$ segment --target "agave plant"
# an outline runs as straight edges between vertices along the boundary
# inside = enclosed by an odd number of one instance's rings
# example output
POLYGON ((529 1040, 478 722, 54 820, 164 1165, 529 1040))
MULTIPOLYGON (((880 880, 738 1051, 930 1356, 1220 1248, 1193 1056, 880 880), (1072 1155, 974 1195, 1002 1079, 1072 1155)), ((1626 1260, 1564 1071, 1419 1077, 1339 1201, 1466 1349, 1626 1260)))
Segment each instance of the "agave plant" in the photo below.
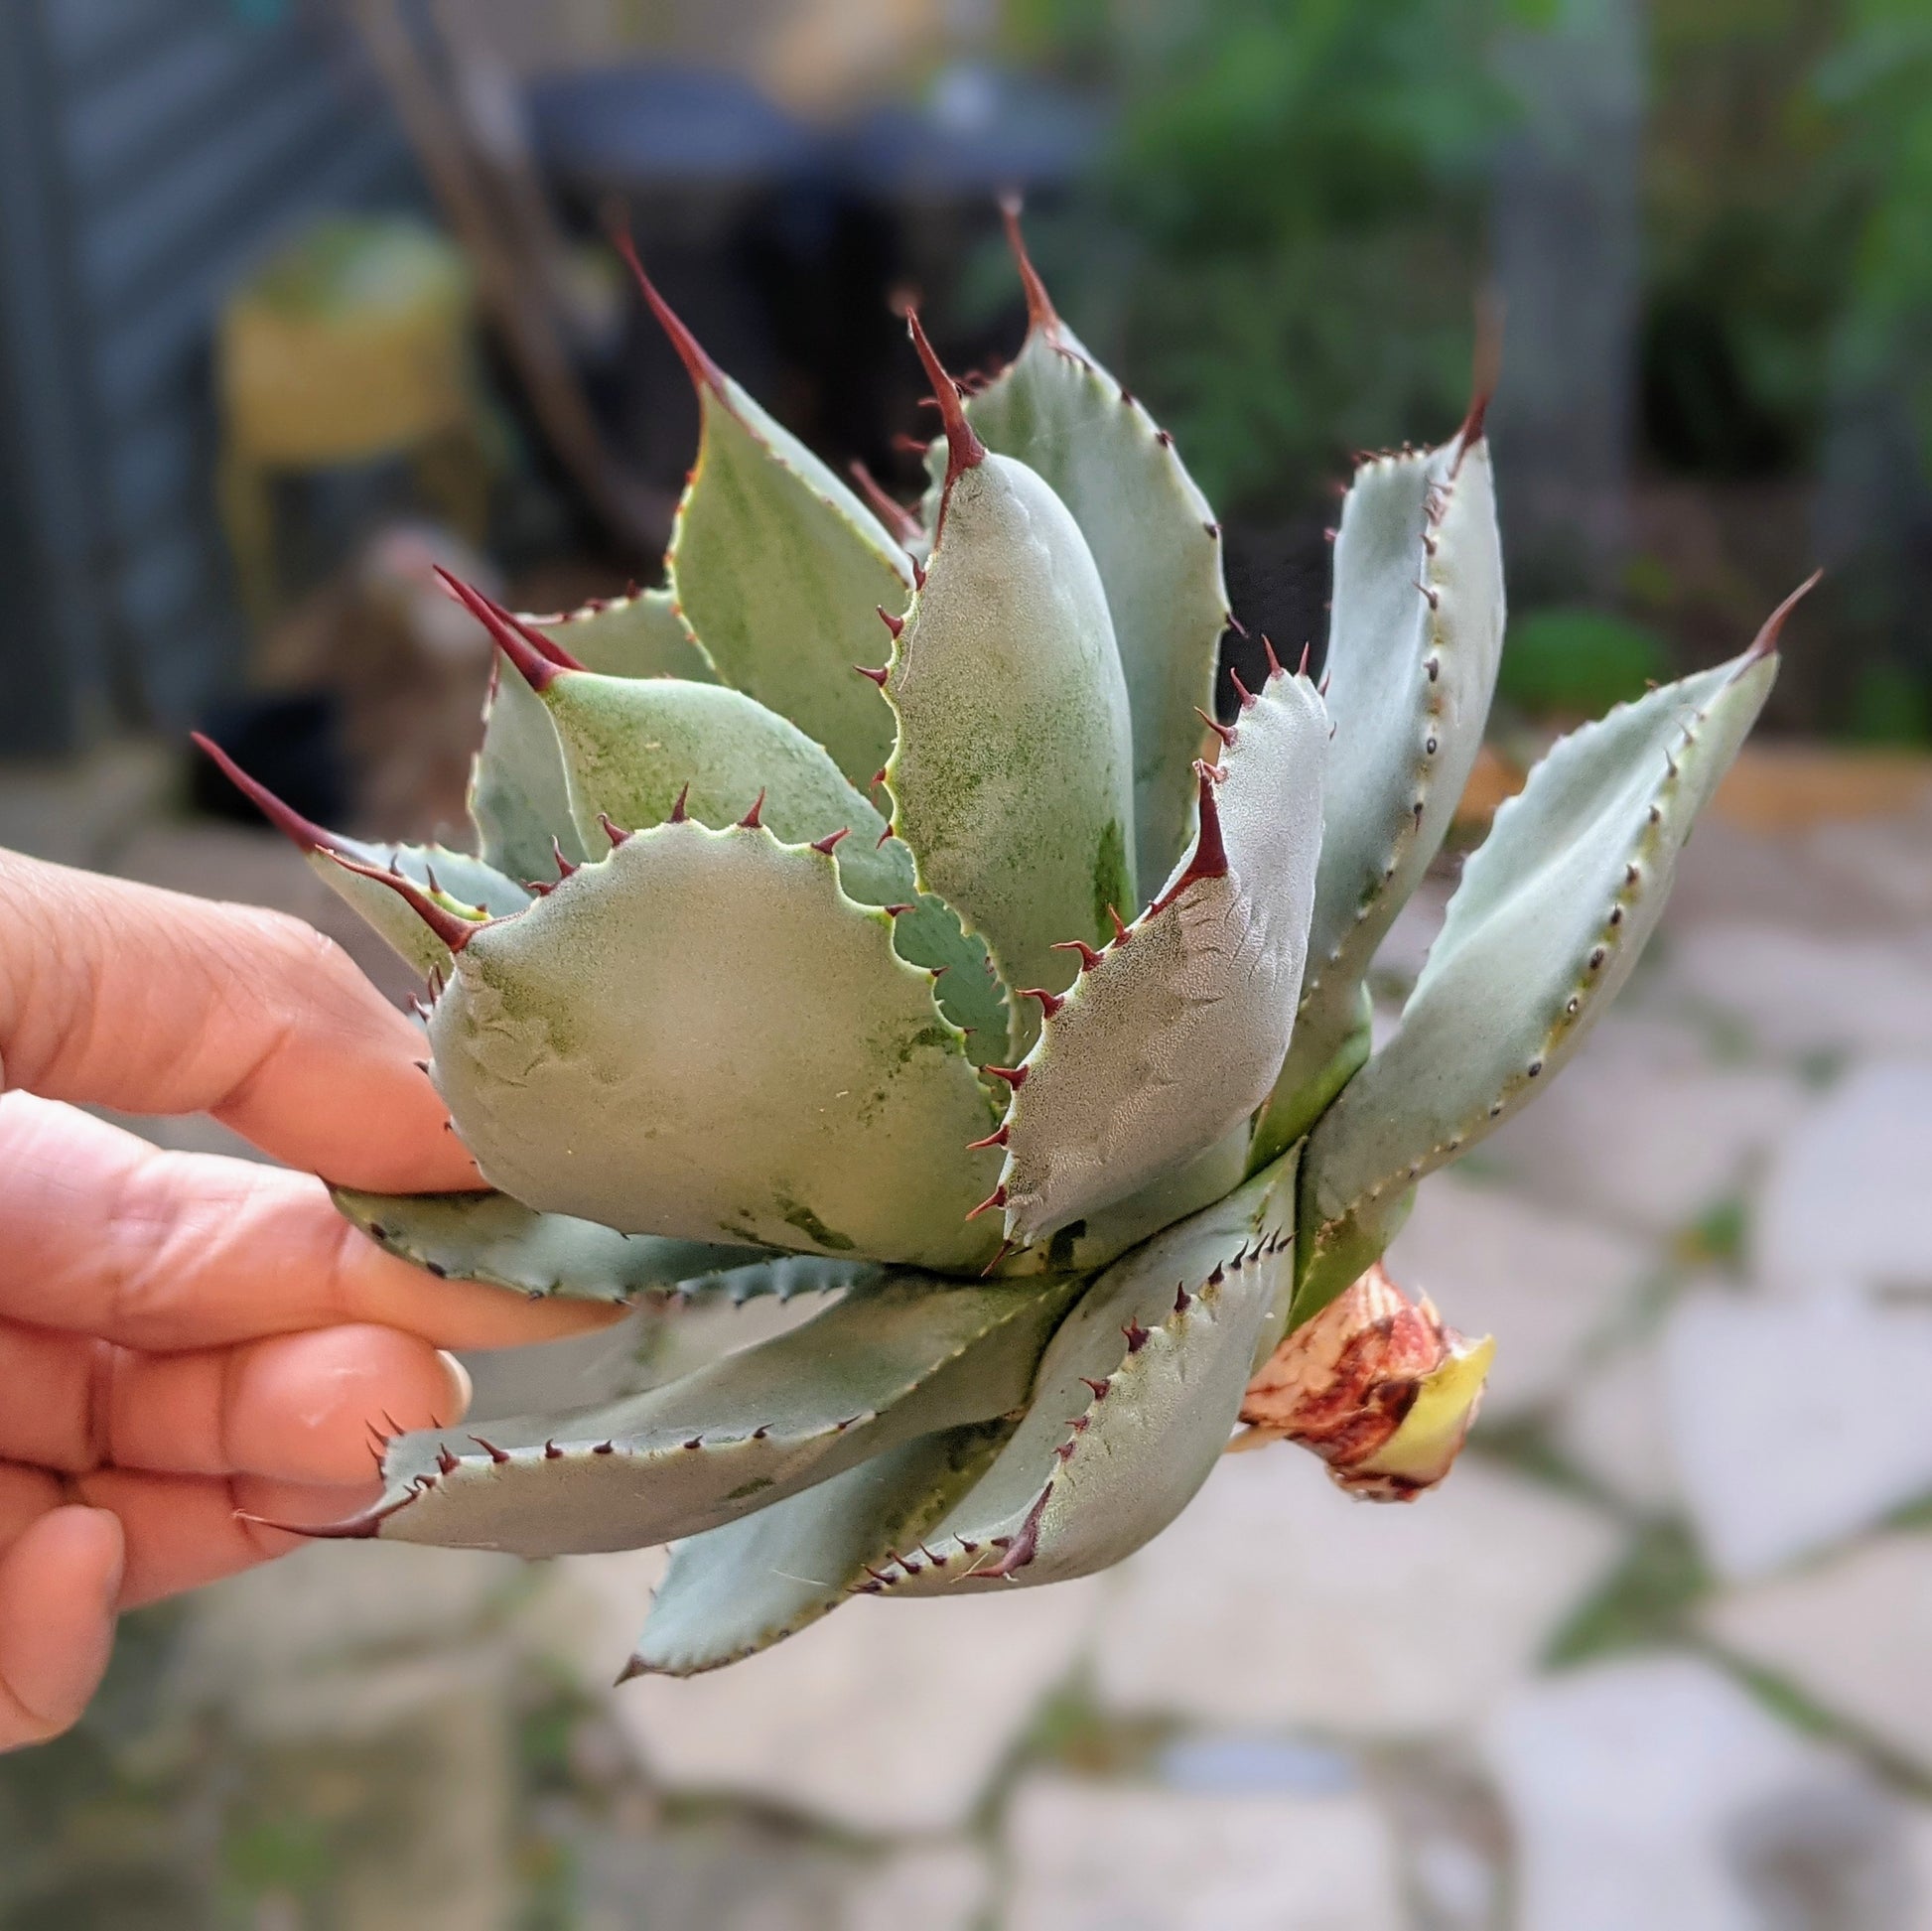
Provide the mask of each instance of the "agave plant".
POLYGON ((771 1645, 860 1591, 889 1597, 1049 1583, 1111 1565, 1156 1536, 1199 1489, 1246 1408, 1253 1439, 1304 1438, 1362 1493, 1406 1497, 1441 1475, 1466 1428, 1487 1362, 1375 1269, 1419 1182, 1499 1125, 1554 1076, 1632 969, 1661 912, 1680 848, 1770 690, 1780 611, 1739 657, 1646 696, 1556 745, 1471 858, 1394 1036, 1372 1052, 1365 976, 1394 917, 1439 850, 1478 751, 1504 633, 1504 593, 1482 403, 1444 446, 1362 458, 1340 511, 1324 683, 1276 662, 1227 723, 1209 712, 1226 608, 1219 527, 1166 433, 1058 319, 1014 232, 1031 325, 1014 363, 968 394, 907 318, 940 412, 923 516, 840 480, 716 367, 636 271, 698 389, 702 436, 659 588, 553 620, 517 617, 455 585, 501 652, 472 795, 479 853, 361 843, 311 826, 250 787, 321 872, 429 981, 427 1067, 491 1191, 339 1201, 384 1247, 438 1271, 549 1295, 826 1298, 809 1320, 610 1406, 388 1441, 381 1501, 333 1533, 544 1555, 678 1543, 627 1673, 703 1671, 771 1645))

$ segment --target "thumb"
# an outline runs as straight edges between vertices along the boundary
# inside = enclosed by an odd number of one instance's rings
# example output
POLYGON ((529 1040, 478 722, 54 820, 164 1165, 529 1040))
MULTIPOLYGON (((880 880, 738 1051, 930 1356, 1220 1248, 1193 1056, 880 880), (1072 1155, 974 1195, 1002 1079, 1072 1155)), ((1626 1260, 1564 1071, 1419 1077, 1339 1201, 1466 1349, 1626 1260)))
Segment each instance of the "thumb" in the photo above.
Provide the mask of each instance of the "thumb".
POLYGON ((79 1718, 104 1673, 113 1641, 114 1613, 125 1559, 121 1522, 109 1511, 68 1505, 48 1512, 22 1534, 0 1562, 0 1750, 46 1740, 70 1727, 79 1718))

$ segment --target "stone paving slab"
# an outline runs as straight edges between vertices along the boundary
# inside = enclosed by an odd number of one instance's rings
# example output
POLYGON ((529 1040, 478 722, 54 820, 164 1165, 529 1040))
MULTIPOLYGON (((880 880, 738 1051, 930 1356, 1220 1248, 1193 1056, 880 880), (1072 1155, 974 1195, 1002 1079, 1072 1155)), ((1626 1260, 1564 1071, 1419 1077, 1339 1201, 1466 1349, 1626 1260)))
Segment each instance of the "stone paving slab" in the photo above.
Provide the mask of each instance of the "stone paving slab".
POLYGON ((1705 1030, 1621 1009, 1596 1026, 1578 1056, 1537 1100, 1485 1142, 1478 1156, 1542 1204, 1569 1209, 1621 1229, 1668 1237, 1739 1190, 1807 1108, 1807 1090, 1791 1072, 1777 1068, 1714 1063, 1705 1030))
MULTIPOLYGON (((860 1597, 787 1642, 724 1671, 688 1680, 641 1678, 614 1692, 614 1712, 651 1778, 663 1788, 758 1798, 866 1835, 952 1831, 963 1827, 1048 1692, 1065 1679, 1086 1647, 1109 1578, 982 1596, 888 1602, 860 1597)), ((614 1676, 642 1621, 646 1599, 639 1593, 622 1647, 603 1658, 614 1676)))
POLYGON ((1872 1058, 1852 1066, 1785 1136, 1763 1178, 1750 1233, 1751 1271, 1755 1279, 1786 1294, 1808 1297, 1844 1292, 1918 1295, 1932 1300, 1932 1224, 1926 1213, 1926 1184, 1932 1172, 1932 1059, 1872 1058))
POLYGON ((1693 1296, 1673 1311, 1663 1343, 1671 1450, 1705 1552, 1722 1574, 1736 1579, 1759 1577, 1876 1524, 1887 1513, 1932 1491, 1932 1406, 1923 1395, 1932 1382, 1932 1309, 1877 1307, 1854 1300, 1790 1306, 1716 1292, 1693 1296))
POLYGON ((1364 1796, 1224 1795, 1189 1797, 1156 1789, 1043 1776, 1022 1783, 1011 1799, 1005 1835, 1011 1884, 1000 1921, 1004 1931, 1394 1931, 1404 1916, 1394 1877, 1395 1862, 1386 1823, 1364 1796))
POLYGON ((1902 1816, 1845 1756, 1798 1737, 1722 1671, 1691 1657, 1660 1655, 1597 1665, 1520 1689, 1485 1725, 1485 1745, 1514 1821, 1518 1854, 1517 1931, 1763 1931, 1780 1925, 1906 1930, 1913 1880, 1902 1816), (1805 1902, 1798 1877, 1824 1907, 1818 1915, 1792 1915, 1805 1902))
POLYGON ((1466 1732, 1535 1663, 1557 1625, 1605 1574, 1622 1546, 1619 1530, 1598 1514, 1504 1469, 1466 1455, 1442 1488, 1409 1505, 1376 1505, 1343 1495, 1311 1456, 1285 1445, 1227 1458, 1176 1524, 1121 1569, 1118 1593, 1107 1603, 1094 1654, 1097 1695, 1115 1712, 1169 1714, 1207 1724, 1308 1729, 1347 1738, 1414 1738, 1466 1732))
POLYGON ((1741 921, 1668 932, 1656 970, 1657 1001, 1727 1018, 1742 1027, 1761 1053, 1794 1057, 1838 1053, 1923 1056, 1932 1052, 1932 934, 1920 941, 1828 936, 1773 924, 1741 921))
POLYGON ((1932 1535, 1899 1533, 1877 1536, 1812 1568, 1733 1592, 1712 1603, 1703 1617, 1708 1632, 1725 1647, 1795 1686, 1815 1704, 1883 1742, 1926 1776, 1932 1776, 1932 1669, 1927 1668, 1927 1633, 1932 1630, 1932 1535))

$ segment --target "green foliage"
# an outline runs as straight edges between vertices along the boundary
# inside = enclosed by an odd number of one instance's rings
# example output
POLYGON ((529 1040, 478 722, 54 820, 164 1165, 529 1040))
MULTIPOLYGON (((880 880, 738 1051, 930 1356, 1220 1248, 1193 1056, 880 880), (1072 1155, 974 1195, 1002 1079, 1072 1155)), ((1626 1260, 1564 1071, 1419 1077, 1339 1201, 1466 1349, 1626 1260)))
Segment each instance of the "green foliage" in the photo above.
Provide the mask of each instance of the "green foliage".
POLYGON ((1498 695, 1529 712, 1588 716, 1642 696, 1647 685, 1662 678, 1668 670, 1668 653, 1662 640, 1650 629, 1609 613, 1584 608, 1552 608, 1535 612, 1515 622, 1497 686, 1498 695))
POLYGON ((1485 175, 1511 105, 1485 67, 1492 29, 1521 10, 1480 0, 1311 0, 1288 8, 1267 0, 1220 0, 1101 23, 1099 6, 1061 3, 1016 8, 1015 31, 1023 47, 1056 48, 1075 69, 1100 67, 1125 103, 1100 192, 1135 267, 1117 278, 1121 313, 1114 330, 1148 393, 1174 427, 1207 493, 1226 510, 1311 504, 1339 450, 1392 443, 1414 424, 1454 421, 1466 396, 1470 306, 1480 259, 1485 175))

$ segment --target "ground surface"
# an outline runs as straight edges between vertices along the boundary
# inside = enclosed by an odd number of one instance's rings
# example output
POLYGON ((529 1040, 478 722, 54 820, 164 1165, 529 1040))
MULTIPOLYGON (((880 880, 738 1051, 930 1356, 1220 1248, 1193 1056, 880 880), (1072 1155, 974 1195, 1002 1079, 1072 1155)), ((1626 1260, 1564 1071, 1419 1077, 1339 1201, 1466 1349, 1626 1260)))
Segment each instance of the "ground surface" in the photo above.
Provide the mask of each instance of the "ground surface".
MULTIPOLYGON (((110 1686, 82 1733, 0 1765, 0 1926, 71 1931, 666 1927, 666 1931, 1000 1926, 1019 1931, 1909 1931, 1932 1914, 1932 1245, 1922 1206, 1932 1163, 1932 812, 1766 836, 1705 826, 1651 961, 1579 1061, 1525 1118, 1424 1193, 1390 1268, 1500 1352, 1479 1439, 1444 1491, 1406 1510, 1351 1504, 1293 1448, 1230 1458, 1176 1528, 1115 1576, 1002 1599, 854 1605, 782 1649, 711 1679, 611 1688, 661 1560, 651 1553, 534 1567, 398 1546, 328 1546, 128 1623, 110 1686)), ((68 778, 0 775, 0 842, 192 890, 291 905, 356 937, 293 855, 268 839, 170 819, 165 760, 121 753, 68 778)), ((1423 956, 1446 887, 1419 899, 1386 954, 1390 993, 1423 956)))

